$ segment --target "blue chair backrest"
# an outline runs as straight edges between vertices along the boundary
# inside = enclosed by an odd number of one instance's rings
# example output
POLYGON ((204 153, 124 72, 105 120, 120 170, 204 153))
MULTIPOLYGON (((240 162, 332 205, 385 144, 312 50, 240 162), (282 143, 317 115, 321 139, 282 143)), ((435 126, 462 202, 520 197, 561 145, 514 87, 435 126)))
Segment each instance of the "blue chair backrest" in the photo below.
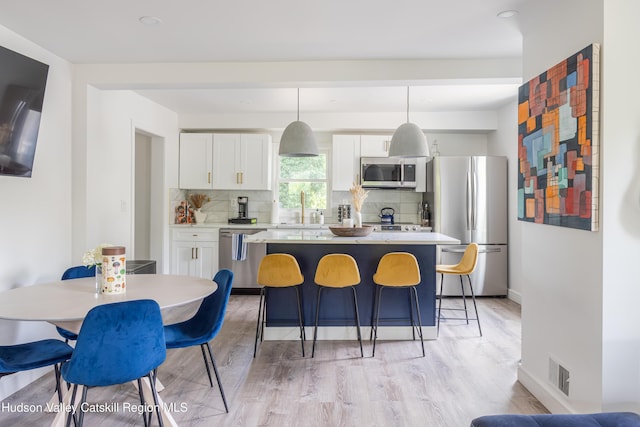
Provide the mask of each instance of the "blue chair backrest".
POLYGON ((158 303, 152 300, 134 300, 96 306, 89 311, 83 322, 72 357, 62 368, 63 376, 68 383, 92 386, 105 386, 124 383, 143 377, 161 364, 166 359, 166 348, 163 323, 158 303))
POLYGON ((67 269, 63 274, 61 280, 75 279, 78 278, 91 277, 95 276, 96 272, 95 273, 96 268, 95 265, 88 267, 83 265, 81 266, 75 266, 67 269))
POLYGON ((183 327, 188 330, 194 336, 205 337, 206 342, 214 338, 218 333, 222 326, 233 282, 233 271, 226 269, 220 269, 212 279, 218 285, 218 289, 210 295, 204 298, 196 314, 190 319, 183 323, 183 327))

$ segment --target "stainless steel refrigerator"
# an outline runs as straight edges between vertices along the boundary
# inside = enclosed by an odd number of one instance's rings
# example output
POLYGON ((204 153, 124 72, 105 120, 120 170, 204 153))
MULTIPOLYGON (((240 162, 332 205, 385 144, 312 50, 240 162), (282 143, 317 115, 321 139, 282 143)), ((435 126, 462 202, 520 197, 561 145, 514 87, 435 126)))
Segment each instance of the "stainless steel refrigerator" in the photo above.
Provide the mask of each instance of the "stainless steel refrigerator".
MULTIPOLYGON (((440 156, 434 158, 430 163, 428 176, 431 180, 427 188, 432 205, 433 230, 456 238, 462 242, 460 246, 440 246, 439 251, 439 264, 456 264, 460 259, 467 244, 473 242, 478 243, 480 252, 477 266, 471 278, 476 295, 495 296, 506 296, 508 291, 507 170, 507 158, 496 156, 440 156)), ((460 295, 460 282, 458 276, 445 276, 443 294, 448 295, 460 295)), ((437 277, 438 291, 441 278, 437 277)), ((469 290, 465 286, 465 293, 469 296, 469 290)))

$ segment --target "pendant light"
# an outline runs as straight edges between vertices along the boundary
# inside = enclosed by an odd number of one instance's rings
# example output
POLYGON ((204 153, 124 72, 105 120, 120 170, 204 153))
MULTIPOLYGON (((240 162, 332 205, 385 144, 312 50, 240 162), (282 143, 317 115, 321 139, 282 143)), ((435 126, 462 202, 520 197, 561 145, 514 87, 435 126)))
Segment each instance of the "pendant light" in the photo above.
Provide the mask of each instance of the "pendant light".
POLYGON ((390 142, 389 157, 401 157, 406 158, 425 157, 427 161, 431 158, 426 137, 420 128, 415 124, 409 122, 409 87, 407 87, 407 122, 399 126, 394 133, 390 142))
POLYGON ((279 155, 285 157, 310 157, 319 155, 315 137, 309 125, 299 120, 299 87, 298 89, 298 97, 297 120, 289 124, 285 129, 280 140, 279 155))

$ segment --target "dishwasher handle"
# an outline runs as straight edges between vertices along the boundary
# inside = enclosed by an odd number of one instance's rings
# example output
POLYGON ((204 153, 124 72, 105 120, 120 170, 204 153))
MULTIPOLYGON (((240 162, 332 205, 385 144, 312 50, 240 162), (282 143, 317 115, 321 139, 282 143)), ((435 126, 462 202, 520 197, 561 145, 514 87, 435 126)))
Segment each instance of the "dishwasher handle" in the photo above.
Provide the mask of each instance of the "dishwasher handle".
POLYGON ((220 237, 232 237, 233 234, 243 234, 250 235, 258 233, 258 232, 267 231, 266 229, 255 229, 251 228, 253 229, 221 229, 219 232, 220 237))

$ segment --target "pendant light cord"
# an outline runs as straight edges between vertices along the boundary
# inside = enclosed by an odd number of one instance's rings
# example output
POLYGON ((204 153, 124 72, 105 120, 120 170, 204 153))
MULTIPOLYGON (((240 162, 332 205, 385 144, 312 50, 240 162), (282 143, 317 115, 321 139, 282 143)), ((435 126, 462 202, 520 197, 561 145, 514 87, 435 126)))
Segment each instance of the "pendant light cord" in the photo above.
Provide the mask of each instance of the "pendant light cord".
POLYGON ((300 98, 299 93, 299 87, 297 90, 297 121, 299 121, 299 110, 300 112, 299 103, 300 98))
POLYGON ((409 86, 407 86, 407 123, 409 123, 409 86))

